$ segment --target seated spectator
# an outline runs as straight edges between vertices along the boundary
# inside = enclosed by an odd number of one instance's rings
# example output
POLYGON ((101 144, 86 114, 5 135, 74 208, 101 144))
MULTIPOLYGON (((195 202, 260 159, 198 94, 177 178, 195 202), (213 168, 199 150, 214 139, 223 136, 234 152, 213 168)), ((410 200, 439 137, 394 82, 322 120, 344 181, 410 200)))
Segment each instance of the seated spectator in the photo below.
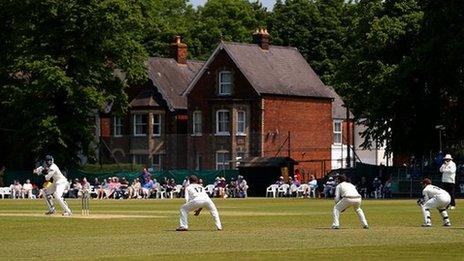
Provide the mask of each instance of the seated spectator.
POLYGON ((311 192, 316 198, 316 194, 315 192, 318 186, 317 180, 315 178, 313 174, 312 176, 311 174, 310 179, 308 183, 308 188, 309 186, 308 191, 309 197, 311 197, 311 192))
POLYGON ((382 183, 379 178, 376 177, 373 182, 373 187, 372 185, 374 192, 374 197, 377 199, 382 197, 382 183))
POLYGON ((22 186, 19 182, 18 180, 14 180, 13 184, 10 186, 11 194, 11 198, 16 199, 20 198, 22 194, 22 186))
POLYGON ((70 198, 77 198, 79 194, 78 194, 82 189, 82 184, 78 181, 80 180, 76 178, 72 184, 70 188, 68 193, 70 198))
POLYGON ((237 180, 238 188, 238 197, 242 198, 246 198, 247 196, 247 191, 249 187, 247 184, 247 182, 244 178, 243 176, 239 175, 237 180))
POLYGON ((90 184, 85 177, 82 180, 81 184, 81 188, 79 192, 78 191, 78 195, 79 197, 83 197, 84 195, 84 193, 89 193, 89 195, 91 191, 90 184))
POLYGON ((284 177, 282 176, 280 176, 278 180, 277 180, 275 184, 277 184, 279 187, 285 183, 284 181, 284 177))
POLYGON ((98 192, 101 187, 101 184, 98 178, 95 178, 92 185, 93 185, 93 188, 96 194, 97 199, 98 197, 98 192))
POLYGON ((385 198, 389 198, 393 197, 391 195, 392 185, 391 178, 389 178, 386 182, 383 188, 383 197, 385 198))
POLYGON ((328 198, 333 196, 334 195, 334 191, 336 183, 333 178, 334 177, 329 177, 328 181, 324 184, 324 188, 323 193, 325 198, 328 198))
POLYGON ((131 186, 129 186, 127 190, 128 192, 128 197, 129 199, 136 198, 141 198, 140 193, 141 188, 141 184, 138 177, 132 182, 131 186))
POLYGON ((166 195, 170 195, 172 193, 176 186, 176 183, 174 179, 170 179, 166 184, 165 186, 166 194, 166 195))
POLYGON ((301 185, 297 175, 294 175, 294 177, 290 185, 290 192, 291 196, 296 196, 298 189, 299 186, 301 185))
POLYGON ((22 191, 21 195, 23 199, 24 199, 27 194, 27 198, 31 199, 32 197, 33 199, 32 189, 33 191, 33 186, 28 178, 26 181, 26 183, 24 183, 22 187, 22 191))
POLYGON ((142 185, 142 198, 146 199, 149 198, 152 192, 154 185, 154 181, 153 181, 150 176, 146 182, 142 185))
POLYGON ((127 181, 125 177, 123 177, 120 183, 121 183, 120 190, 120 197, 123 198, 127 195, 127 190, 129 186, 129 182, 127 181))
POLYGON ((225 198, 225 191, 227 186, 226 181, 224 177, 222 177, 217 184, 218 197, 219 196, 221 198, 225 198))
POLYGON ((108 179, 103 179, 103 180, 101 184, 97 190, 97 199, 102 199, 107 198, 107 191, 109 191, 109 184, 110 180, 108 179))
POLYGON ((238 197, 238 188, 237 181, 233 178, 231 178, 231 180, 229 184, 228 184, 226 188, 226 192, 227 196, 231 198, 235 198, 238 197))
POLYGON ((368 184, 365 177, 364 176, 361 178, 361 182, 360 182, 357 187, 359 188, 359 192, 363 198, 367 198, 368 196, 368 184))

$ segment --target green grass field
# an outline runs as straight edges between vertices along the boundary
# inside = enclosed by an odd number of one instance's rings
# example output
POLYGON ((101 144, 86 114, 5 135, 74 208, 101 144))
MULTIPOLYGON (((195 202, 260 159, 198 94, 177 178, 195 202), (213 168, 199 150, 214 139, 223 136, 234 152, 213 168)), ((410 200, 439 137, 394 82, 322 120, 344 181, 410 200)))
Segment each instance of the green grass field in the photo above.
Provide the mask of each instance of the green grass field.
POLYGON ((362 205, 372 229, 362 230, 353 210, 348 210, 341 215, 341 230, 329 230, 332 221, 331 212, 334 201, 315 199, 215 199, 225 230, 217 232, 208 211, 204 211, 199 217, 189 216, 190 232, 176 232, 179 208, 184 201, 180 199, 168 200, 91 200, 91 217, 81 217, 80 212, 80 202, 76 200, 69 201, 74 213, 74 217, 44 216, 45 204, 43 200, 0 200, 0 260, 23 259, 121 259, 168 259, 219 260, 246 259, 250 260, 325 259, 380 259, 401 260, 461 259, 464 245, 464 201, 457 201, 458 208, 449 212, 453 226, 449 228, 442 227, 438 211, 432 211, 433 228, 420 228, 422 221, 421 213, 414 200, 365 200, 362 205))

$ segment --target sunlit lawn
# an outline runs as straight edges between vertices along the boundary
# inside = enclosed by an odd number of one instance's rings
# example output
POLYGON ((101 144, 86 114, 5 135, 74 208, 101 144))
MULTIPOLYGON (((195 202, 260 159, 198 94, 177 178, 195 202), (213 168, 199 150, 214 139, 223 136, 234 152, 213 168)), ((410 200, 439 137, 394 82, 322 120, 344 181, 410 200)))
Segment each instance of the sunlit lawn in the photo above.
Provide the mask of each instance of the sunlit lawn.
POLYGON ((441 227, 441 220, 437 211, 432 212, 433 228, 420 228, 422 221, 421 213, 414 200, 365 200, 362 205, 372 229, 362 230, 354 211, 349 210, 341 215, 341 230, 329 230, 332 221, 331 214, 333 201, 317 199, 256 199, 215 199, 224 227, 224 231, 216 231, 210 215, 204 210, 199 217, 189 216, 190 232, 175 232, 179 220, 178 211, 184 200, 91 200, 91 217, 81 217, 80 212, 80 202, 76 200, 69 201, 74 213, 74 217, 44 216, 45 209, 43 200, 0 200, 0 259, 9 260, 17 258, 58 259, 179 259, 211 260, 234 259, 278 260, 297 259, 401 259, 461 259, 464 246, 464 201, 457 201, 458 208, 449 212, 453 226, 449 228, 441 227))

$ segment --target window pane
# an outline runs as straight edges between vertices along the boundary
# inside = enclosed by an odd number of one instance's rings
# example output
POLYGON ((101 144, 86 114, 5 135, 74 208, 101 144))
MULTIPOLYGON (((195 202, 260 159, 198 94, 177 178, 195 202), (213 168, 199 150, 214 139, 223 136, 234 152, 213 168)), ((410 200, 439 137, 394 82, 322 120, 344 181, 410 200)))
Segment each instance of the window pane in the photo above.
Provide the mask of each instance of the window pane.
POLYGON ((225 133, 229 132, 229 122, 230 120, 229 111, 218 111, 217 114, 217 132, 220 133, 225 133))
POLYGON ((159 114, 153 114, 153 135, 160 135, 161 133, 161 115, 159 114))
POLYGON ((237 124, 237 132, 240 133, 245 133, 245 112, 243 111, 238 111, 237 124))

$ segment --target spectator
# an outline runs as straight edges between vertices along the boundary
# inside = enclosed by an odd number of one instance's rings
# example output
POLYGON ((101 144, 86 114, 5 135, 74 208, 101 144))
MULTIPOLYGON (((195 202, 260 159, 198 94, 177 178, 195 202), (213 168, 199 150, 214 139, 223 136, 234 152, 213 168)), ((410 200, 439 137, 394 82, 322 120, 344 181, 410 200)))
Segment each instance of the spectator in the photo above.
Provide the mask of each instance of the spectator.
POLYGON ((225 191, 227 186, 226 181, 224 177, 221 177, 219 180, 218 184, 217 182, 217 187, 218 197, 223 198, 225 198, 225 191))
POLYGON ((33 185, 31 183, 29 179, 28 179, 27 178, 26 183, 23 184, 22 189, 22 196, 23 200, 27 194, 27 198, 29 198, 29 199, 33 198, 32 189, 33 191, 33 185))
POLYGON ((90 184, 85 177, 82 179, 81 186, 81 190, 79 192, 79 197, 83 197, 85 193, 89 193, 89 194, 91 193, 91 189, 90 184))
POLYGON ((295 179, 298 180, 300 183, 302 179, 302 174, 301 174, 299 169, 296 169, 294 173, 294 181, 295 179))
POLYGON ((72 184, 70 188, 68 193, 70 198, 77 198, 78 196, 79 191, 83 190, 82 189, 82 184, 78 181, 80 180, 76 178, 72 184))
POLYGON ((275 184, 277 184, 279 187, 285 183, 284 181, 284 177, 282 176, 280 176, 278 180, 277 180, 275 184))
POLYGON ((238 197, 239 193, 237 183, 234 178, 232 178, 230 183, 228 184, 226 193, 228 196, 229 197, 234 198, 238 197))
POLYGON ((16 199, 21 197, 22 193, 22 187, 18 180, 14 180, 13 185, 12 183, 10 187, 11 193, 11 198, 16 199))
POLYGON ((109 180, 103 179, 102 183, 101 184, 97 190, 97 199, 103 199, 107 196, 106 191, 110 190, 109 189, 109 180))
POLYGON ((334 191, 336 183, 333 177, 329 177, 328 181, 324 184, 324 188, 323 193, 325 198, 328 198, 333 196, 334 195, 334 191))
POLYGON ((314 175, 311 175, 310 177, 310 181, 308 183, 309 189, 308 194, 309 192, 309 197, 311 197, 311 193, 313 193, 314 197, 316 197, 316 193, 315 192, 318 186, 317 180, 315 179, 314 175))
POLYGON ((298 192, 298 187, 301 185, 297 175, 294 175, 294 177, 291 184, 290 185, 290 192, 291 196, 296 196, 297 190, 298 192))
POLYGON ((129 199, 134 198, 141 198, 140 193, 141 188, 141 184, 139 180, 139 178, 135 178, 137 179, 134 179, 131 185, 132 186, 129 186, 127 190, 128 192, 128 197, 129 199))
POLYGON ((249 187, 247 184, 247 183, 243 176, 239 175, 237 180, 238 186, 238 196, 241 198, 246 198, 247 196, 247 191, 249 187))
POLYGON ((170 195, 173 191, 176 185, 176 183, 174 179, 170 179, 170 181, 169 179, 165 185, 166 195, 170 195))
POLYGON ((358 185, 359 189, 360 187, 359 191, 361 195, 363 198, 367 198, 368 194, 368 184, 365 177, 363 177, 365 176, 361 177, 361 181, 358 185))
POLYGON ((374 195, 375 199, 381 198, 382 194, 382 183, 379 178, 376 177, 373 182, 374 195))
POLYGON ((154 186, 154 181, 151 179, 151 175, 146 182, 142 185, 142 198, 146 199, 150 197, 152 191, 154 186))
POLYGON ((384 191, 383 196, 385 198, 391 198, 391 190, 392 185, 391 178, 389 178, 385 183, 383 191, 384 191))
POLYGON ((120 190, 120 197, 123 198, 128 194, 127 191, 129 186, 129 182, 127 181, 125 177, 123 177, 120 183, 121 183, 120 190))

